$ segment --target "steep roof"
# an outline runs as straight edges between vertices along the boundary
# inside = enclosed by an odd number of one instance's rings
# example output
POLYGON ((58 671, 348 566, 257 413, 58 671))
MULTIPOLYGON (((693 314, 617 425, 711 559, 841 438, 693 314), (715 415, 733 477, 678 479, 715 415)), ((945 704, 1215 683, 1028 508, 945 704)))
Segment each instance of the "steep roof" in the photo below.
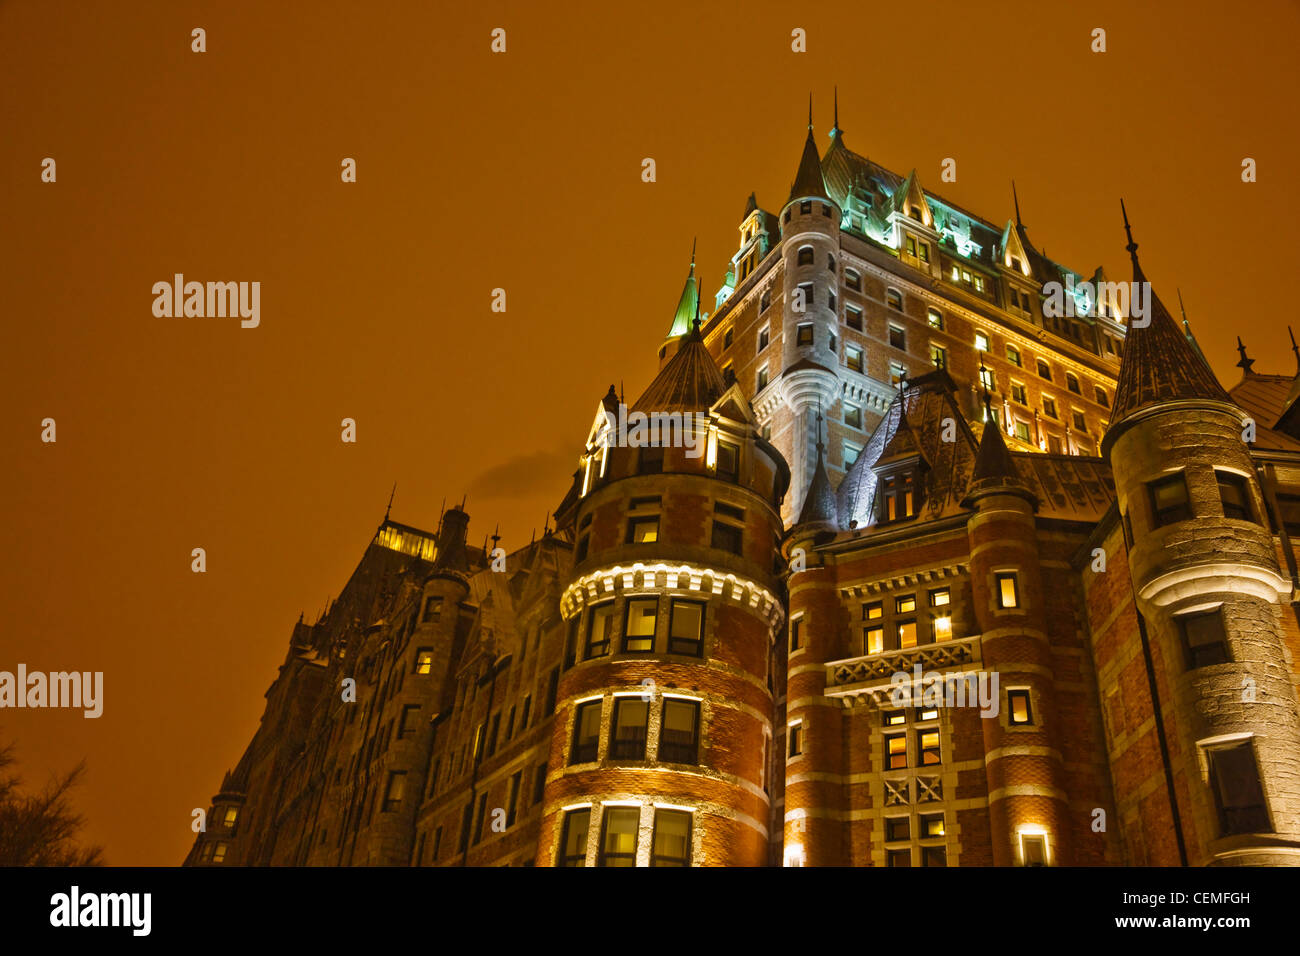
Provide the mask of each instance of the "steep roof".
POLYGON ((706 411, 726 392, 728 387, 716 363, 705 346, 697 326, 693 324, 678 350, 658 374, 634 405, 633 410, 645 412, 706 411))
POLYGON ((1292 404, 1300 382, 1300 376, 1256 374, 1252 372, 1244 376, 1242 381, 1229 390, 1230 398, 1256 422, 1256 441, 1251 445, 1254 449, 1300 451, 1300 440, 1285 431, 1289 423, 1288 411, 1296 407, 1292 404))
POLYGON ((807 198, 830 199, 823 176, 821 161, 814 138, 813 131, 810 125, 795 179, 787 202, 807 198))
POLYGON ((668 334, 668 338, 675 338, 686 334, 690 331, 693 321, 699 313, 699 290, 698 281, 695 275, 695 257, 693 248, 690 268, 668 334))
POLYGON ((819 440, 817 447, 816 464, 812 480, 799 515, 796 525, 815 523, 826 524, 838 528, 838 511, 835 497, 824 462, 823 445, 819 440))

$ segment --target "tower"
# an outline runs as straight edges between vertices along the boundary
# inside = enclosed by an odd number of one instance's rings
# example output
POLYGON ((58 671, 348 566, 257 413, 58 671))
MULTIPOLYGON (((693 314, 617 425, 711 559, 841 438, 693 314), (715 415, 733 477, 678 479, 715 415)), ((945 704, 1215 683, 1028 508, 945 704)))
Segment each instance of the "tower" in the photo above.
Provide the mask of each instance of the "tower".
POLYGON ((589 446, 602 448, 573 512, 576 540, 573 569, 562 590, 561 611, 567 627, 536 865, 762 865, 769 855, 772 641, 784 614, 771 558, 781 527, 779 512, 789 473, 779 453, 758 436, 748 403, 735 385, 727 385, 694 326, 624 421, 606 421, 602 404, 589 446))
POLYGON ((1125 215, 1136 295, 1149 290, 1149 310, 1130 320, 1111 421, 1101 445, 1113 471, 1157 716, 1162 713, 1177 812, 1190 865, 1295 863, 1300 852, 1300 716, 1283 634, 1283 604, 1291 602, 1291 584, 1280 571, 1250 450, 1242 437, 1248 424, 1145 279, 1125 215))

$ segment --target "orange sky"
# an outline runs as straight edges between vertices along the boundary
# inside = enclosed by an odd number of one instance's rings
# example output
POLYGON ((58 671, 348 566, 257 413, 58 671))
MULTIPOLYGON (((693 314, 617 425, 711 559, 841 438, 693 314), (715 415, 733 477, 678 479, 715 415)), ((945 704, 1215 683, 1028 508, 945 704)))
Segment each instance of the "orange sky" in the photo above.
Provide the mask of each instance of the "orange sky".
POLYGON ((31 782, 87 757, 90 777, 78 800, 112 864, 179 864, 191 842, 190 809, 206 805, 251 736, 298 612, 313 617, 348 578, 398 482, 394 519, 432 528, 442 500, 467 494, 474 544, 500 522, 506 548, 521 546, 564 492, 597 400, 612 381, 637 395, 652 376, 697 234, 707 307, 720 281, 748 193, 778 211, 796 170, 810 90, 822 149, 836 83, 846 145, 993 221, 1009 217, 1013 176, 1032 241, 1075 270, 1129 277, 1117 199, 1125 196, 1147 274, 1171 309, 1181 285, 1195 333, 1223 380, 1237 381, 1235 335, 1242 334, 1263 372, 1294 372, 1286 336, 1291 296, 1276 293, 1299 260, 1295 40, 1300 22, 1295 3, 1086 4, 821 2, 803 11, 787 3, 525 4, 178 2, 75 4, 11 0, 0 5, 0 168, 5 210, 0 522, 5 548, 0 669, 104 671, 105 715, 94 721, 68 711, 0 711, 0 739, 16 739, 31 782), (261 281, 261 327, 241 330, 236 319, 154 318, 151 286, 179 272, 194 280, 261 281), (340 183, 341 158, 357 158, 358 183, 340 183), (489 53, 489 31, 507 29, 507 54, 489 53), (208 53, 189 52, 192 27, 206 28, 208 53), (57 419, 58 444, 40 443, 42 418, 57 419), (1107 29, 1108 53, 1090 53, 1090 30, 1107 29), (957 183, 939 183, 942 158, 957 159, 957 183), (191 573, 191 548, 207 549, 208 573, 191 573), (1239 181, 1244 156, 1258 160, 1258 183, 1239 181), (792 28, 808 31, 808 53, 790 52, 792 28), (39 182, 45 156, 57 159, 57 184, 39 182), (342 418, 357 420, 358 443, 340 442, 342 418), (656 159, 658 182, 640 182, 641 158, 656 159), (507 289, 507 313, 489 312, 494 287, 507 289))

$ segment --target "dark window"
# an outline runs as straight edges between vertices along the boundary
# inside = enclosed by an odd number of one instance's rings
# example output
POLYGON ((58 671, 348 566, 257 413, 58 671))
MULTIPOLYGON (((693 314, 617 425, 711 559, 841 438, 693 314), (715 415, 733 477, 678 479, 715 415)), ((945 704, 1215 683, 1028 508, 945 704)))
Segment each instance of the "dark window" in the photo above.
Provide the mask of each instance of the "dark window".
POLYGON ((790 650, 794 651, 799 649, 801 645, 801 632, 802 618, 795 618, 790 621, 790 650))
POLYGON ((640 807, 606 807, 603 816, 598 865, 604 867, 634 867, 635 862, 640 813, 640 807))
POLYGON ((712 526, 711 546, 716 549, 726 551, 741 556, 743 549, 743 533, 741 528, 726 523, 715 519, 712 526))
POLYGON ((1235 746, 1213 749, 1208 752, 1211 784, 1219 817, 1220 833, 1224 836, 1236 834, 1272 832, 1265 799, 1260 782, 1255 758, 1250 740, 1235 746))
POLYGON ((896 349, 902 350, 906 349, 905 331, 897 326, 889 325, 889 344, 896 349))
POLYGON ((440 620, 443 598, 431 596, 426 599, 422 617, 422 622, 426 623, 440 620))
POLYGON ((1192 515, 1186 482, 1182 471, 1148 483, 1155 527, 1191 519, 1192 515))
POLYGON ((1215 470, 1223 511, 1225 517, 1248 521, 1253 521, 1248 482, 1243 476, 1230 472, 1215 470))
POLYGON ((758 341, 758 351, 761 352, 768 346, 770 339, 770 328, 765 328, 760 331, 758 341))
POLYGON ((846 425, 858 429, 862 428, 862 411, 860 407, 845 403, 843 407, 843 420, 846 425))
POLYGON ((522 771, 518 771, 511 776, 509 783, 508 792, 506 822, 507 827, 513 826, 516 820, 522 775, 522 771))
POLYGON ((814 330, 812 324, 802 324, 797 327, 797 346, 814 345, 814 330))
POLYGON ((1052 381, 1052 377, 1050 367, 1047 362, 1040 359, 1037 362, 1037 374, 1042 378, 1048 381, 1052 381))
POLYGON ((652 543, 656 541, 659 527, 659 516, 650 516, 634 517, 629 519, 626 539, 626 543, 652 543))
POLYGON ((760 300, 760 313, 767 310, 770 306, 771 302, 771 294, 770 290, 764 292, 760 300))
POLYGON ((527 727, 530 714, 531 702, 531 695, 524 697, 519 724, 519 731, 522 733, 527 727))
POLYGON ((861 291, 861 281, 860 276, 855 270, 846 270, 845 275, 845 285, 852 290, 861 291))
POLYGON ((846 308, 846 323, 852 329, 858 331, 862 331, 863 327, 863 320, 861 310, 851 305, 846 308))
POLYGON ((910 818, 905 816, 885 818, 886 841, 891 842, 910 839, 910 818))
POLYGON ((568 811, 565 815, 560 845, 560 856, 557 862, 560 867, 581 867, 585 865, 591 811, 589 807, 568 811))
POLYGON ((622 649, 624 653, 636 653, 653 652, 658 608, 657 598, 634 598, 628 600, 626 608, 622 649))
POLYGON ((658 867, 662 866, 685 867, 690 865, 692 820, 690 812, 657 808, 655 813, 653 847, 651 865, 658 867))
POLYGON ((534 775, 533 790, 533 803, 538 804, 543 801, 547 772, 547 763, 541 763, 537 768, 534 775))
POLYGON ((439 859, 442 836, 442 827, 440 826, 435 829, 434 841, 431 860, 435 862, 439 859))
POLYGON ((598 754, 600 725, 602 705, 602 700, 592 700, 579 705, 575 714, 573 741, 571 749, 570 764, 588 763, 596 761, 598 754))
POLYGON ((1094 385, 1095 395, 1097 403, 1103 407, 1109 407, 1108 398, 1107 393, 1100 387, 1094 385))
POLYGON ((899 311, 903 310, 903 303, 901 293, 893 289, 888 289, 886 296, 886 302, 889 307, 899 311))
POLYGON ((832 207, 822 203, 821 208, 822 215, 827 218, 832 218, 832 207))
MULTIPOLYGON (((576 614, 569 622, 567 629, 563 662, 563 668, 566 670, 576 664, 578 630, 580 617, 576 614)), ((525 713, 525 723, 527 718, 525 713)))
POLYGON ((1077 377, 1072 373, 1066 372, 1066 384, 1068 390, 1076 394, 1081 394, 1080 385, 1077 377))
POLYGON ((717 444, 717 455, 716 472, 718 477, 734 482, 738 480, 740 450, 738 446, 731 443, 719 440, 717 444))
POLYGON ((588 616, 588 625, 584 660, 608 654, 613 627, 615 611, 613 601, 591 606, 588 616))
POLYGON ((795 724, 790 726, 788 731, 789 739, 789 756, 793 757, 801 755, 802 751, 802 724, 795 724))
POLYGON ((1033 720, 1030 693, 1027 689, 1014 689, 1008 691, 1008 699, 1009 721, 1010 725, 1033 725, 1033 720))
POLYGON ((402 771, 391 771, 388 776, 381 812, 392 812, 399 808, 403 800, 406 772, 402 771))
POLYGON ((579 563, 586 559, 589 550, 590 536, 590 532, 580 535, 575 552, 575 563, 579 563))
POLYGON ((1074 428, 1081 432, 1087 432, 1085 416, 1083 412, 1073 411, 1072 413, 1072 417, 1074 428))
POLYGON ((415 704, 413 705, 405 705, 402 712, 398 728, 398 738, 401 739, 415 732, 417 728, 417 724, 420 711, 420 705, 415 704))
POLYGON ((615 699, 609 750, 610 759, 629 760, 646 760, 646 748, 649 706, 646 701, 635 697, 620 697, 615 699))
POLYGON ((487 756, 492 756, 495 752, 498 740, 501 720, 501 713, 498 711, 492 718, 487 741, 487 748, 486 752, 487 756))
POLYGON ((1180 630, 1188 670, 1227 662, 1229 658, 1221 607, 1207 612, 1180 616, 1175 618, 1180 630))
POLYGON ((800 211, 801 215, 812 214, 812 200, 803 200, 800 204, 800 211))
POLYGON ((638 467, 640 474, 662 474, 665 449, 661 447, 652 447, 648 446, 640 449, 638 467))
POLYGON ((550 672, 547 695, 547 701, 546 712, 548 716, 553 715, 555 711, 557 703, 558 682, 560 672, 558 666, 550 672))
POLYGON ((658 759, 662 762, 684 764, 696 764, 698 760, 699 722, 699 702, 665 697, 658 753, 658 759))
POLYGON ((887 850, 887 867, 911 867, 911 852, 910 848, 887 850))
POLYGON ((814 261, 814 249, 810 246, 805 246, 798 249, 797 260, 797 266, 813 265, 814 261))
POLYGON ((923 846, 920 848, 921 856, 921 865, 924 867, 946 867, 946 848, 942 846, 923 846))
POLYGON ((724 335, 723 348, 724 350, 730 347, 733 341, 733 334, 734 330, 732 328, 728 328, 724 335))
POLYGON ((482 837, 487 808, 487 801, 488 793, 485 791, 480 794, 477 810, 475 827, 473 841, 476 844, 481 841, 482 837))
POLYGON ((670 620, 669 653, 688 655, 698 657, 702 656, 703 623, 705 610, 705 603, 673 599, 670 608, 670 620))
POLYGON ((997 607, 1002 609, 1019 608, 1020 604, 1018 589, 1018 575, 1014 572, 997 572, 994 576, 997 607))

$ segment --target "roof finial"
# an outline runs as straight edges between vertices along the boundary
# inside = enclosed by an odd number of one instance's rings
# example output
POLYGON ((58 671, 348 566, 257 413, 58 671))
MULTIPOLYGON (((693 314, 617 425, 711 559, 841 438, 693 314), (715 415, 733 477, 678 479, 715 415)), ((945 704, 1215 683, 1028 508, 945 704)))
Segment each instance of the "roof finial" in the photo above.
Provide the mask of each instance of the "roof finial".
POLYGON ((1126 234, 1128 241, 1126 248, 1136 266, 1138 259, 1137 254, 1138 244, 1134 241, 1123 200, 1121 199, 1121 207, 1126 234))
POLYGON ((833 128, 832 132, 837 134, 841 131, 838 125, 838 94, 837 85, 834 86, 833 109, 833 128))
POLYGON ((822 412, 822 405, 820 397, 818 399, 816 420, 817 422, 817 440, 816 447, 820 456, 824 447, 822 437, 822 423, 823 419, 822 412))
POLYGON ((808 119, 808 128, 811 133, 813 128, 812 107, 812 94, 810 91, 809 96, 808 119))
POLYGON ((1237 349, 1240 355, 1240 359, 1236 366, 1243 369, 1243 375, 1250 374, 1254 361, 1247 356, 1245 347, 1239 335, 1237 337, 1237 349))
POLYGON ((386 510, 384 520, 386 522, 388 521, 391 510, 391 506, 395 495, 396 481, 393 486, 389 501, 386 510))
POLYGON ((1013 197, 1017 226, 1023 227, 1016 188, 1014 178, 1012 181, 1013 197))
POLYGON ((1288 326, 1288 333, 1290 338, 1292 351, 1296 358, 1297 362, 1297 374, 1300 375, 1300 346, 1297 346, 1296 340, 1290 326, 1288 326))
POLYGON ((496 549, 501 538, 499 534, 499 522, 495 527, 492 535, 490 536, 495 550, 496 549))
POLYGON ((691 258, 690 273, 693 276, 696 262, 696 249, 697 237, 693 237, 691 258))
POLYGON ((983 358, 983 352, 981 352, 980 365, 980 380, 983 391, 983 400, 985 408, 985 420, 992 420, 991 407, 991 399, 988 381, 987 370, 983 358))

